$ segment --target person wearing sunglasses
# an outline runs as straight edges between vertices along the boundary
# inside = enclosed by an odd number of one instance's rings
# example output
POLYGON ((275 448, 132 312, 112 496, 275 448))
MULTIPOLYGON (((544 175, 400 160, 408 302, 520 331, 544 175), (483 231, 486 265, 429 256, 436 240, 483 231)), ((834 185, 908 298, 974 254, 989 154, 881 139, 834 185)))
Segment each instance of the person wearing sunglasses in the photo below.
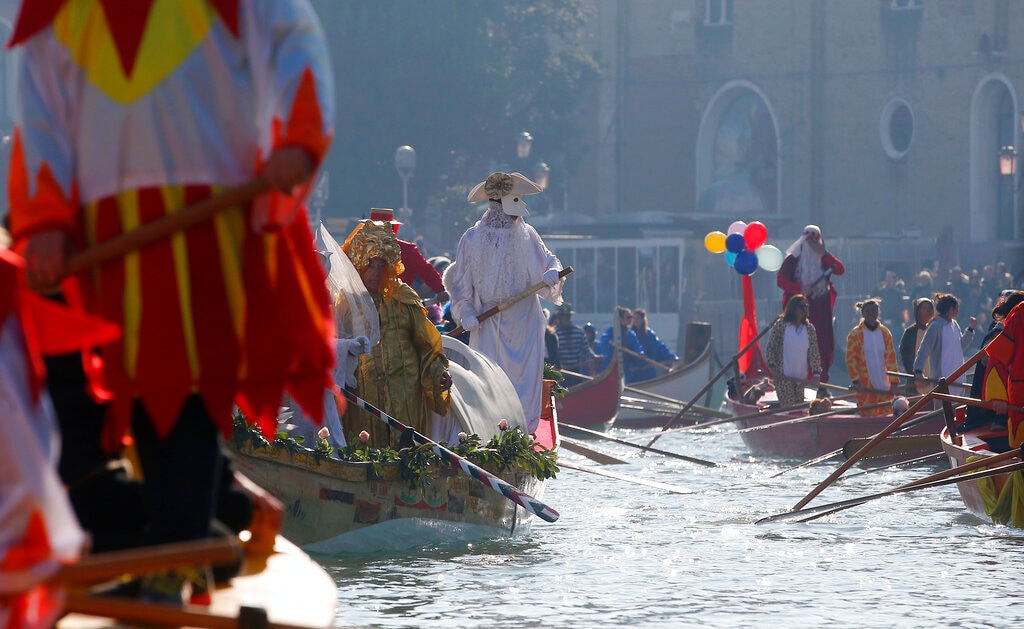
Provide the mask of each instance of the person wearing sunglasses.
MULTIPOLYGON (((833 308, 837 294, 830 277, 846 272, 843 263, 826 249, 820 228, 816 225, 806 225, 802 234, 786 251, 786 256, 776 278, 777 286, 783 290, 783 307, 795 294, 804 294, 807 298, 809 310, 807 319, 815 326, 821 365, 820 382, 829 383, 829 369, 832 364, 834 355, 833 308)), ((818 396, 828 396, 828 389, 821 389, 818 396)))

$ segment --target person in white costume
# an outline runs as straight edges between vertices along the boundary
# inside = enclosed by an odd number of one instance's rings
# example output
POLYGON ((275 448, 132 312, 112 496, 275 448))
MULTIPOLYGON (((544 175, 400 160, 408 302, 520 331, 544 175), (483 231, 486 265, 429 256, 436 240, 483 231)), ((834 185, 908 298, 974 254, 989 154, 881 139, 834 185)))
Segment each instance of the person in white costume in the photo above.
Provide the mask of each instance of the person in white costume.
POLYGON ((530 214, 522 197, 540 192, 542 188, 519 173, 495 172, 473 188, 468 197, 470 203, 488 201, 488 207, 481 219, 462 236, 457 250, 456 261, 445 273, 446 287, 451 296, 453 317, 470 333, 470 346, 495 361, 508 375, 518 393, 530 433, 534 432, 539 423, 542 404, 542 382, 545 350, 544 337, 545 322, 540 303, 541 296, 559 306, 562 302, 561 293, 564 280, 558 277, 563 265, 546 246, 536 230, 523 219, 530 214), (548 285, 538 293, 520 301, 482 322, 477 315, 508 300, 541 281, 548 285))

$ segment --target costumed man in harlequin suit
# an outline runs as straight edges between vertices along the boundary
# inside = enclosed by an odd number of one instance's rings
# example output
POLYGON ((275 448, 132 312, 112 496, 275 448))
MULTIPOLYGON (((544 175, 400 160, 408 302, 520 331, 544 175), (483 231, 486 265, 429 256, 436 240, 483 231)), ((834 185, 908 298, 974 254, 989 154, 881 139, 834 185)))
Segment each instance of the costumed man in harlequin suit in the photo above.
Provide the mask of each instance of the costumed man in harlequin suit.
POLYGON ((469 203, 488 202, 488 207, 480 220, 463 234, 457 249, 456 260, 445 272, 444 278, 452 299, 452 315, 470 334, 470 346, 495 361, 511 379, 522 404, 529 431, 533 433, 539 424, 542 407, 542 384, 545 350, 545 320, 539 298, 543 297, 559 306, 562 302, 561 291, 564 280, 558 277, 562 267, 556 256, 550 252, 535 229, 523 220, 530 214, 522 196, 541 192, 540 187, 519 173, 495 172, 473 188, 468 196, 469 203), (527 297, 483 321, 478 320, 478 315, 509 300, 542 281, 547 285, 537 294, 527 297))
MULTIPOLYGON (((419 297, 411 287, 398 279, 403 269, 399 244, 390 225, 381 221, 364 220, 356 226, 342 247, 359 273, 380 317, 380 341, 370 352, 359 356, 355 375, 357 395, 423 435, 431 434, 430 412, 445 416, 449 407, 449 391, 452 381, 439 330, 430 321, 419 297)), ((379 448, 404 446, 402 435, 361 408, 351 405, 342 421, 348 443, 359 443, 359 436, 364 430, 371 435, 367 445, 379 448)))
MULTIPOLYGON (((333 90, 328 54, 320 23, 307 0, 202 0, 118 3, 102 0, 33 0, 24 2, 10 45, 22 45, 18 120, 13 136, 9 182, 11 231, 17 249, 25 253, 29 278, 36 284, 52 287, 61 279, 69 252, 102 243, 261 175, 275 191, 248 204, 228 208, 212 219, 62 283, 65 294, 89 311, 123 326, 123 339, 102 347, 103 373, 113 397, 104 437, 111 450, 131 428, 142 465, 151 520, 147 543, 164 543, 208 536, 220 462, 218 433, 230 434, 233 403, 271 435, 284 390, 319 421, 333 361, 333 327, 323 271, 314 252, 302 200, 332 138, 333 90)), ((159 574, 148 584, 155 597, 181 598, 182 578, 158 583, 159 574)))
POLYGON ((396 237, 401 249, 401 259, 405 269, 399 279, 411 287, 418 278, 437 296, 434 303, 443 304, 449 301, 449 294, 444 288, 442 277, 438 271, 422 254, 416 244, 397 237, 400 228, 402 223, 395 220, 393 210, 386 208, 371 208, 369 220, 385 222, 391 224, 396 237))
MULTIPOLYGON (((833 308, 836 297, 836 291, 830 279, 831 275, 841 275, 846 272, 843 263, 826 249, 819 226, 807 224, 802 235, 786 250, 786 256, 776 277, 778 287, 783 290, 783 308, 793 294, 803 294, 808 298, 809 306, 808 318, 816 330, 822 369, 819 382, 829 383, 829 369, 832 364, 834 355, 833 308)), ((828 395, 827 389, 821 387, 818 392, 819 397, 828 395)))

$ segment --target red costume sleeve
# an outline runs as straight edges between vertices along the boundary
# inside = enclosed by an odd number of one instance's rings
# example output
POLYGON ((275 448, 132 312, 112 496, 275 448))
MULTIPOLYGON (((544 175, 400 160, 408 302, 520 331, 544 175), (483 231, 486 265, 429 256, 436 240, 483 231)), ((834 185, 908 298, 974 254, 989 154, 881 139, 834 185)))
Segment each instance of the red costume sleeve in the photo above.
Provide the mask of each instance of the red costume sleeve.
POLYGON ((411 286, 417 277, 421 280, 435 293, 441 293, 444 289, 442 279, 440 275, 433 266, 427 261, 414 243, 399 239, 402 262, 405 267, 405 272, 399 277, 402 281, 411 286))
POLYGON ((784 306, 790 295, 799 293, 802 289, 801 283, 795 279, 795 275, 797 262, 797 258, 790 256, 786 256, 782 265, 776 276, 777 286, 784 291, 783 302, 784 306))

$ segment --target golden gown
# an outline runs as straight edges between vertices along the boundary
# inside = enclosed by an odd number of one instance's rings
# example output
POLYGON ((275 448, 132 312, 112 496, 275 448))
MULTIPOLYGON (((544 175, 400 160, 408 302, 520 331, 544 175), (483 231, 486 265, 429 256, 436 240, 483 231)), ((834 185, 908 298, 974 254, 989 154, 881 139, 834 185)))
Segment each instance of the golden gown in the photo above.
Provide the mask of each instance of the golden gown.
MULTIPOLYGON (((401 283, 397 299, 382 299, 380 295, 372 295, 380 317, 381 342, 373 347, 371 353, 360 356, 356 374, 356 395, 424 435, 429 435, 430 410, 442 415, 448 411, 449 393, 441 390, 440 377, 448 369, 448 359, 444 356, 440 333, 428 319, 419 297, 411 287, 401 283)), ((368 444, 373 447, 396 446, 402 434, 367 412, 350 404, 343 420, 346 438, 349 444, 359 444, 358 434, 365 429, 371 436, 368 444)))

